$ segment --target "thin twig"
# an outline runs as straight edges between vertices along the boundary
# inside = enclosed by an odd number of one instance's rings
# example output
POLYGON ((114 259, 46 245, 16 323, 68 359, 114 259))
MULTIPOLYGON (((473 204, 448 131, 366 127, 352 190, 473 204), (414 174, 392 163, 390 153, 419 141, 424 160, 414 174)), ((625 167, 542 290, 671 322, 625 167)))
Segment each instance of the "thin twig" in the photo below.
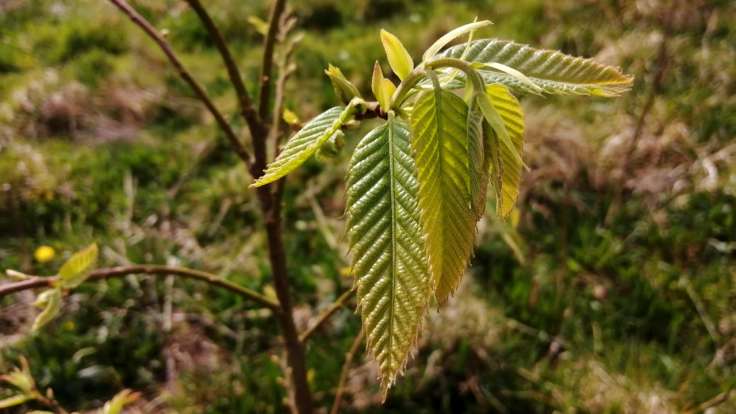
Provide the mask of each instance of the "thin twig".
POLYGON ((342 368, 332 408, 331 409, 330 414, 338 414, 345 386, 352 361, 360 348, 363 338, 363 331, 361 330, 355 338, 349 351, 346 355, 342 368))
POLYGON ((187 0, 190 6, 199 17, 203 25, 208 32, 220 54, 225 65, 231 82, 236 92, 240 106, 241 113, 247 124, 252 136, 259 136, 265 133, 265 128, 255 109, 248 93, 237 65, 221 33, 199 0, 187 0))
POLYGON ((278 76, 275 84, 274 101, 271 125, 268 140, 274 143, 274 159, 279 151, 279 138, 283 123, 283 117, 284 99, 287 79, 296 71, 296 65, 290 63, 290 59, 294 51, 296 45, 299 41, 299 38, 296 38, 287 43, 280 57, 278 64, 278 76))
POLYGON ((270 92, 272 81, 273 56, 275 45, 279 31, 279 24, 283 13, 285 9, 286 0, 275 0, 269 19, 269 26, 268 31, 264 40, 263 53, 260 82, 259 108, 259 115, 262 119, 266 119, 268 115, 270 99, 270 92))
MULTIPOLYGON (((102 280, 134 274, 143 274, 160 276, 173 275, 205 282, 211 285, 223 288, 260 304, 274 311, 278 312, 280 308, 277 302, 255 291, 226 280, 214 274, 192 269, 177 267, 170 267, 158 265, 133 265, 98 269, 90 273, 86 281, 102 280)), ((55 276, 50 277, 32 276, 30 278, 22 281, 0 285, 0 297, 26 290, 53 286, 59 278, 55 276)))
POLYGON ((240 141, 232 128, 201 86, 185 68, 168 43, 151 24, 124 0, 108 0, 130 18, 130 20, 141 28, 160 48, 185 82, 189 84, 198 99, 202 101, 212 115, 230 143, 233 149, 236 153, 246 164, 249 170, 251 170, 251 164, 250 155, 240 141))
POLYGON ((300 335, 300 341, 304 343, 323 325, 328 321, 335 312, 345 305, 345 304, 355 293, 357 289, 353 288, 345 292, 332 303, 329 308, 319 315, 315 324, 300 335))

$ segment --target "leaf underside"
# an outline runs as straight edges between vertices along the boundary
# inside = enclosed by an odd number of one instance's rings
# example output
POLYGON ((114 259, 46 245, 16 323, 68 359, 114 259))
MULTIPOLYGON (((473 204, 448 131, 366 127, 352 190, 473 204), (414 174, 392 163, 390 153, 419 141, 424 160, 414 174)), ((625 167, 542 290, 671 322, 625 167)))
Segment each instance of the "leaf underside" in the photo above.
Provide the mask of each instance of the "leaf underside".
POLYGON ((446 90, 436 89, 420 93, 411 114, 412 142, 418 172, 420 216, 426 237, 427 248, 436 297, 439 303, 444 304, 457 287, 466 267, 473 247, 475 218, 471 210, 468 164, 469 157, 466 124, 469 109, 461 98, 446 90))
MULTIPOLYGON (((439 55, 443 57, 461 58, 466 61, 486 64, 496 62, 510 67, 519 71, 525 75, 545 93, 565 95, 589 95, 611 97, 620 95, 631 88, 633 77, 624 74, 617 68, 600 64, 591 59, 570 56, 558 51, 538 49, 511 41, 496 39, 482 39, 451 47, 439 55)), ((486 83, 500 83, 519 91, 535 93, 530 87, 507 73, 488 70, 479 70, 486 83)))
POLYGON ((369 351, 377 361, 380 369, 382 388, 385 393, 402 369, 415 344, 421 322, 429 300, 429 272, 419 218, 417 195, 418 188, 414 161, 411 155, 407 125, 392 118, 362 138, 355 150, 349 167, 347 205, 348 233, 352 259, 352 266, 356 279, 359 308, 369 351))
POLYGON ((468 161, 469 183, 469 188, 471 196, 471 209, 475 217, 476 221, 482 217, 485 211, 487 190, 489 179, 489 167, 490 158, 488 153, 488 146, 484 132, 484 120, 483 113, 474 99, 468 109, 467 126, 468 147, 469 155, 468 161))
MULTIPOLYGON (((522 109, 518 101, 505 86, 498 84, 486 85, 486 92, 490 99, 491 103, 502 119, 509 137, 517 154, 523 155, 523 147, 524 121, 522 109)), ((498 154, 500 166, 494 164, 492 174, 500 178, 501 189, 497 203, 499 214, 505 217, 512 211, 518 197, 523 165, 520 158, 513 155, 509 147, 502 145, 498 145, 498 154)), ((496 139, 496 134, 491 134, 486 139, 496 139)))
POLYGON ((288 140, 275 160, 269 164, 263 175, 250 186, 257 187, 271 183, 285 176, 297 168, 316 152, 350 117, 352 108, 346 108, 338 106, 329 109, 311 120, 299 131, 288 140))

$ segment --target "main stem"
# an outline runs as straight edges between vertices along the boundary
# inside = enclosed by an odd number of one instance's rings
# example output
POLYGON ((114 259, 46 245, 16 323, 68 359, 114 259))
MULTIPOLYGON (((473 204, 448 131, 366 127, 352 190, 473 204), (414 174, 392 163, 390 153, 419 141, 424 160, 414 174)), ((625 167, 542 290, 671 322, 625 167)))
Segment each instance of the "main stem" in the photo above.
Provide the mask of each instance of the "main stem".
POLYGON ((300 340, 293 316, 293 311, 288 276, 286 255, 284 247, 280 197, 274 195, 270 190, 272 186, 266 186, 258 189, 258 194, 265 221, 268 243, 269 257, 274 286, 281 310, 278 314, 278 319, 283 335, 288 364, 291 370, 291 380, 294 393, 294 404, 296 411, 300 414, 312 414, 312 398, 307 379, 306 361, 304 345, 300 340))

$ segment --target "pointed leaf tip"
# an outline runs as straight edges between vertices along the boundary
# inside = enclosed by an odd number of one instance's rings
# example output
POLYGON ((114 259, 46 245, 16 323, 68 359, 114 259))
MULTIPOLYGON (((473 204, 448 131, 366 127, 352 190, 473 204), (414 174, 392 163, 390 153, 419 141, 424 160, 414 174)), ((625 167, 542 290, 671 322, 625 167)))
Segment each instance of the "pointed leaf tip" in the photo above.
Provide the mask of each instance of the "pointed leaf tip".
POLYGON ((414 68, 414 63, 412 58, 400 40, 393 34, 381 28, 380 34, 381 40, 391 68, 402 81, 406 78, 414 68))
POLYGON ((381 110, 387 113, 390 108, 392 96, 396 88, 394 84, 388 79, 384 78, 381 66, 377 60, 374 65, 371 85, 374 96, 379 103, 381 110))

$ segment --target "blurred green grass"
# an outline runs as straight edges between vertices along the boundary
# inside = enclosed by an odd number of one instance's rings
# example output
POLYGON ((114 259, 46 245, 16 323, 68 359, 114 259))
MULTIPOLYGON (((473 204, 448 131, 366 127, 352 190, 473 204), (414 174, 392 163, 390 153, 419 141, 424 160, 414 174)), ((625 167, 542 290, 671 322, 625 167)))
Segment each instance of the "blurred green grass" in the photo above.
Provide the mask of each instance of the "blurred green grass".
MULTIPOLYGON (((416 357, 384 406, 377 391, 375 367, 361 356, 351 374, 345 406, 348 412, 704 412, 709 402, 719 402, 712 412, 736 411, 736 365, 736 152, 733 141, 736 132, 736 34, 730 22, 736 7, 728 1, 603 1, 597 2, 522 0, 516 2, 409 0, 355 1, 312 0, 292 3, 305 37, 296 54, 298 70, 288 87, 286 105, 304 120, 330 105, 334 97, 322 69, 333 62, 367 94, 371 63, 384 59, 377 32, 382 27, 396 33, 416 56, 440 34, 477 16, 496 22, 482 33, 600 59, 637 76, 634 90, 620 100, 526 97, 528 170, 525 176, 518 225, 505 227, 488 215, 479 228, 479 244, 467 282, 451 305, 430 317, 416 357), (653 101, 635 143, 631 141, 649 99, 653 101), (663 64, 666 68, 659 87, 653 80, 663 64), (657 58, 664 38, 667 59, 657 58), (514 252, 508 238, 519 241, 514 252)), ((219 272, 246 286, 268 291, 269 275, 256 204, 246 189, 249 179, 212 122, 153 45, 107 3, 90 1, 17 0, 0 6, 0 268, 48 274, 76 249, 96 239, 105 265, 145 262, 179 264, 219 272), (60 252, 52 263, 35 263, 33 250, 44 243, 60 252)), ((131 278, 81 287, 65 303, 64 316, 36 336, 25 336, 34 311, 26 294, 0 300, 0 368, 6 372, 21 354, 28 357, 40 386, 51 387, 68 409, 96 408, 124 386, 144 392, 143 412, 282 412, 285 391, 281 386, 277 329, 268 318, 237 297, 191 282, 131 278)), ((341 273, 345 260, 342 222, 346 150, 336 161, 312 161, 288 179, 285 212, 290 269, 302 327, 352 282, 341 273)), ((167 35, 188 66, 238 128, 235 97, 210 41, 183 2, 133 3, 167 35)), ((344 310, 308 348, 310 379, 320 406, 330 404, 344 355, 360 326, 355 314, 344 310)), ((249 86, 257 76, 260 36, 246 19, 267 14, 264 2, 216 1, 206 4, 231 44, 249 86)), ((360 132, 348 133, 349 148, 360 132)))

